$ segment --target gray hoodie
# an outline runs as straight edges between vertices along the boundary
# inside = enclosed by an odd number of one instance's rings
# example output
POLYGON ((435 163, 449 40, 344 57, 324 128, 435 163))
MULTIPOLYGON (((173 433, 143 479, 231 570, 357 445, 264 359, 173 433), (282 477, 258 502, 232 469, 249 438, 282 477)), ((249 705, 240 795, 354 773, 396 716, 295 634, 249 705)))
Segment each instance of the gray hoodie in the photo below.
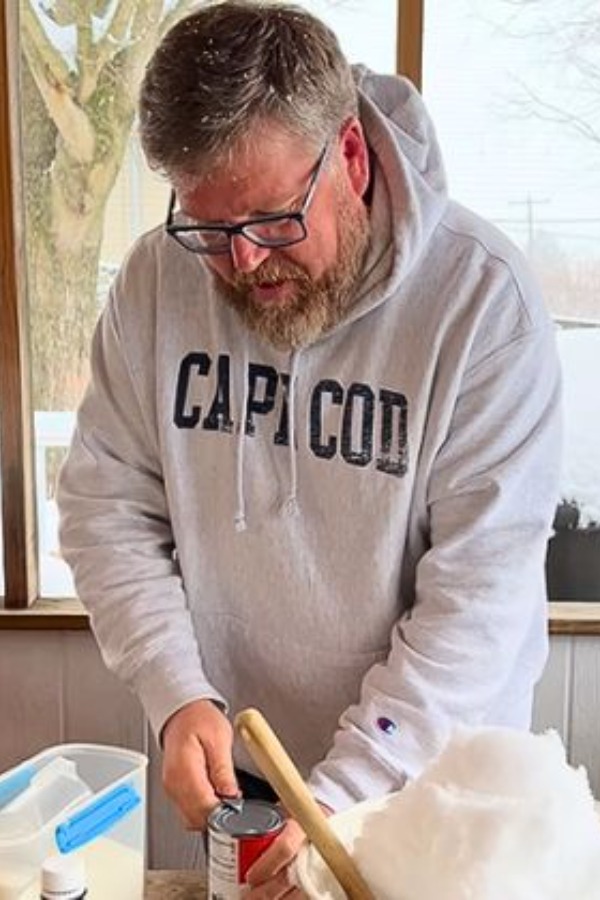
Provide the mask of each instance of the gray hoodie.
MULTIPOLYGON (((497 230, 448 199, 437 141, 421 100, 406 80, 358 71, 362 118, 376 166, 371 217, 375 236, 362 281, 343 323, 311 345, 290 355, 260 341, 218 297, 203 262, 156 229, 137 241, 119 273, 93 339, 91 382, 81 406, 74 440, 59 483, 62 547, 106 662, 139 695, 157 735, 171 713, 195 698, 208 697, 224 703, 232 714, 247 706, 260 707, 321 800, 339 810, 359 799, 397 789, 438 751, 456 723, 529 726, 533 689, 547 655, 544 555, 558 490, 559 378, 552 325, 519 252, 497 230)), ((254 770, 241 747, 236 748, 236 763, 254 770)))

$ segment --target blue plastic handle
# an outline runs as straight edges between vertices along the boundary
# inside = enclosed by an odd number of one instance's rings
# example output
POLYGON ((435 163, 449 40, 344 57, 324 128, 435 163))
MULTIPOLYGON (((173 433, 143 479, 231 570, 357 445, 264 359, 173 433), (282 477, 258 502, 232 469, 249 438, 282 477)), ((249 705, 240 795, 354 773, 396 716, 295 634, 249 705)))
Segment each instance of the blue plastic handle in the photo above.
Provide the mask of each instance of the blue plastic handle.
POLYGON ((6 805, 14 799, 29 786, 36 772, 35 766, 26 766, 15 773, 7 777, 4 781, 0 782, 0 810, 6 805))
POLYGON ((113 826, 124 818, 141 803, 141 797, 132 785, 124 784, 117 787, 56 827, 55 834, 56 845, 61 853, 69 853, 90 842, 109 831, 113 826))

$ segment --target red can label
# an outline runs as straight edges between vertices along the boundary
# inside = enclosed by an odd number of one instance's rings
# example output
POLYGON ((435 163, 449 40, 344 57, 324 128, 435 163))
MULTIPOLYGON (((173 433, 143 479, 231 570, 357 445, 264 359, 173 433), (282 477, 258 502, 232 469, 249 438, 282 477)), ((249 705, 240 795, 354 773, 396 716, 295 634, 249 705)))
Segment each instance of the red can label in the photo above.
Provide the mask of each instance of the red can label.
POLYGON ((267 848, 282 830, 284 823, 283 815, 274 805, 263 801, 246 800, 240 811, 223 804, 212 813, 208 822, 208 876, 209 900, 237 900, 248 892, 246 876, 249 869, 254 862, 267 848))

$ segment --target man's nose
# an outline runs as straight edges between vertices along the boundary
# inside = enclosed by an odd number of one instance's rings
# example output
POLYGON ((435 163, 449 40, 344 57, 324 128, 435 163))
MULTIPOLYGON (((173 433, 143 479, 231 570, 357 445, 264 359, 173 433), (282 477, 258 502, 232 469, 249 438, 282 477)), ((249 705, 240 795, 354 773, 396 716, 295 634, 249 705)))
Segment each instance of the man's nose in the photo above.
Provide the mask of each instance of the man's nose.
POLYGON ((233 266, 237 271, 247 273, 254 271, 263 261, 267 259, 271 252, 270 248, 262 247, 258 246, 241 234, 237 234, 230 237, 230 245, 231 257, 233 266))

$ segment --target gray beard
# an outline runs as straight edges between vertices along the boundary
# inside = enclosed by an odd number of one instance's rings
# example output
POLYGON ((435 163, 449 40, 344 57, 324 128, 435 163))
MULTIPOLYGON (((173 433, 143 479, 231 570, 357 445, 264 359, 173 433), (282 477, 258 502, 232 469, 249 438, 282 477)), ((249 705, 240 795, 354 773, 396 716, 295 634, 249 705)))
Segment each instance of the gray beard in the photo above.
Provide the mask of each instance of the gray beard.
POLYGON ((254 273, 238 274, 231 285, 217 276, 217 286, 220 294, 242 319, 248 328, 280 350, 292 350, 308 346, 339 323, 346 313, 362 270, 370 242, 370 224, 367 210, 360 200, 354 205, 342 199, 338 209, 338 259, 332 268, 317 279, 311 278, 302 267, 284 259, 277 259, 274 253, 254 273), (293 282, 295 289, 291 297, 278 303, 257 304, 252 297, 252 287, 258 283, 283 281, 293 282))

